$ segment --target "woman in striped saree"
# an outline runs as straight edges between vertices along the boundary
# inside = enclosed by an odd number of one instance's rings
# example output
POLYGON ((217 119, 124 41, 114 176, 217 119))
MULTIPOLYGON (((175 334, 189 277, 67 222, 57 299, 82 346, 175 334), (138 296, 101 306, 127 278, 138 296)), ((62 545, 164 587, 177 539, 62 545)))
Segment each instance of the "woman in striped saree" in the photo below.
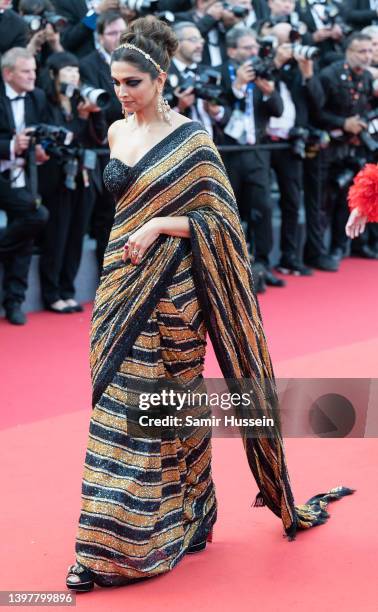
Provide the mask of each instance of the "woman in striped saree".
MULTIPOLYGON (((134 116, 111 127, 109 137, 112 158, 104 174, 106 185, 117 197, 116 215, 106 253, 102 278, 96 296, 92 321, 91 354, 93 406, 82 488, 82 506, 76 542, 76 564, 69 568, 67 587, 79 591, 91 590, 95 582, 103 586, 118 585, 161 574, 174 568, 186 553, 204 549, 217 517, 217 504, 211 469, 211 438, 198 428, 180 437, 174 427, 163 427, 158 435, 142 435, 135 423, 140 388, 161 381, 175 381, 191 389, 201 388, 207 331, 213 344, 224 377, 236 382, 245 379, 253 380, 256 400, 253 410, 263 417, 275 415, 276 396, 273 372, 253 285, 248 253, 235 201, 220 155, 202 126, 168 110, 160 98, 169 63, 178 43, 168 26, 152 17, 133 21, 112 59, 112 73, 118 98, 134 116)), ((241 430, 247 459, 260 490, 254 505, 267 505, 282 521, 287 539, 293 539, 298 528, 308 528, 325 522, 327 502, 352 491, 341 486, 313 498, 303 506, 295 506, 290 487, 278 418, 272 436, 249 437, 247 430, 241 430)))

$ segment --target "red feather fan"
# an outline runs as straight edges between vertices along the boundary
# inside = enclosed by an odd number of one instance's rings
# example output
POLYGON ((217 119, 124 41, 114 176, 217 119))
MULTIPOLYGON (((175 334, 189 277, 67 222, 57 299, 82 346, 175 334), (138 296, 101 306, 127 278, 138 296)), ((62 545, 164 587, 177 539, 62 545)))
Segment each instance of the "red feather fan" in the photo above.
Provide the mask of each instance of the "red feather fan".
POLYGON ((349 191, 348 196, 348 205, 351 210, 358 207, 361 215, 366 216, 369 222, 378 222, 378 164, 367 163, 364 167, 354 178, 354 182, 349 191))

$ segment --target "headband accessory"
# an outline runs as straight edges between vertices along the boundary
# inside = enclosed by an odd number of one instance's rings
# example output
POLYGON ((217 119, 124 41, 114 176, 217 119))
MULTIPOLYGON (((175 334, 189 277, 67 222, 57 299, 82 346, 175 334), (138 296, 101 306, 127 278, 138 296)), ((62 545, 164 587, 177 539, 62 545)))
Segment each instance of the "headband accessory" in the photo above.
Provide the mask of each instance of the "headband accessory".
POLYGON ((160 73, 164 72, 158 63, 152 58, 150 54, 147 53, 141 49, 130 43, 124 43, 119 46, 116 50, 123 48, 131 49, 140 53, 150 62, 151 62, 159 73, 160 73))

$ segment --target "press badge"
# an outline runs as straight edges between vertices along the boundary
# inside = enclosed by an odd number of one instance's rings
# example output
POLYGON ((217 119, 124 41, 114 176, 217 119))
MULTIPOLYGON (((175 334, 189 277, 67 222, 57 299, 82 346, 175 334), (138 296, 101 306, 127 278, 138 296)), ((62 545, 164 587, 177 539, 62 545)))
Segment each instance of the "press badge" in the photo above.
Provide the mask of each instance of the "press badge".
POLYGON ((245 117, 243 112, 239 109, 235 109, 232 113, 230 118, 227 124, 224 129, 224 133, 234 139, 238 141, 239 144, 246 144, 247 138, 245 127, 245 117))

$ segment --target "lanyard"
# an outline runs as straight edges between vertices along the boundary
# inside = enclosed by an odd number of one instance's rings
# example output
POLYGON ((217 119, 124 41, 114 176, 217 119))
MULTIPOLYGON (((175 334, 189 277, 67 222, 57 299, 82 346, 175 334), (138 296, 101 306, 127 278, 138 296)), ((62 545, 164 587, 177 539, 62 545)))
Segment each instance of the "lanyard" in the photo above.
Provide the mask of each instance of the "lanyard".
MULTIPOLYGON (((256 85, 252 82, 247 83, 247 91, 245 108, 245 112, 248 117, 253 117, 253 90, 256 85)), ((236 74, 234 66, 230 62, 228 65, 230 77, 232 84, 236 78, 236 74)), ((236 103, 236 108, 240 111, 240 102, 239 99, 236 103)))

